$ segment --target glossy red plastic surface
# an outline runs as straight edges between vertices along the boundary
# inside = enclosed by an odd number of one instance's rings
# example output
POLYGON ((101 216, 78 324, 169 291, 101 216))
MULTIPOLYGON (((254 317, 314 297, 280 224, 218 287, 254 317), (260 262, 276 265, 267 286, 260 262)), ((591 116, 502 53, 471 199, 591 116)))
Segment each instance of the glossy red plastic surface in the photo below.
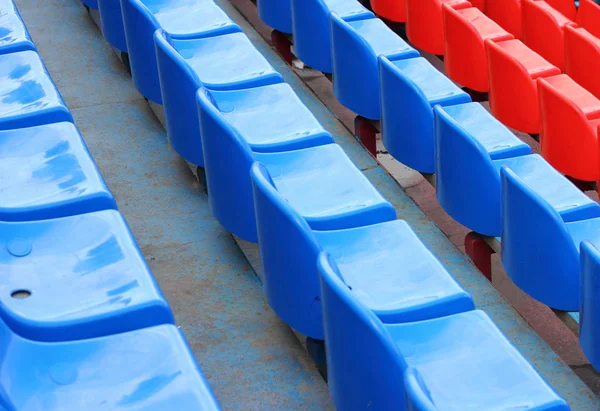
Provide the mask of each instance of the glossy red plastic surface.
POLYGON ((584 28, 593 35, 598 38, 600 38, 600 5, 591 0, 580 0, 579 8, 576 19, 576 23, 580 26, 584 28))
POLYGON ((560 74, 560 70, 523 44, 520 40, 515 39, 496 43, 491 41, 486 41, 490 87, 489 98, 491 110, 495 117, 507 126, 523 132, 534 134, 539 133, 539 105, 537 93, 537 84, 534 79, 560 74))
POLYGON ((444 31, 443 24, 442 5, 446 4, 456 9, 460 9, 472 7, 471 3, 465 0, 406 0, 407 7, 406 22, 406 33, 411 43, 418 48, 433 54, 439 55, 443 55, 444 51, 444 31))
POLYGON ((583 87, 599 98, 600 98, 600 67, 600 39, 589 33, 587 29, 569 26, 565 28, 565 73, 583 87))
POLYGON ((406 22, 406 0, 371 0, 371 6, 373 10, 377 15, 389 20, 396 22, 406 22))
POLYGON ((569 176, 586 181, 594 181, 598 179, 598 145, 597 140, 598 126, 600 122, 600 101, 565 74, 556 76, 538 80, 541 121, 540 143, 542 155, 559 171, 569 176))
POLYGON ((487 92, 489 87, 487 61, 485 45, 485 40, 500 41, 512 39, 513 36, 493 21, 477 8, 473 7, 465 9, 456 10, 445 4, 443 9, 445 36, 445 68, 450 78, 461 85, 480 92, 487 92))
POLYGON ((485 6, 485 14, 497 23, 516 38, 521 39, 521 26, 522 22, 521 15, 521 0, 487 0, 485 6))

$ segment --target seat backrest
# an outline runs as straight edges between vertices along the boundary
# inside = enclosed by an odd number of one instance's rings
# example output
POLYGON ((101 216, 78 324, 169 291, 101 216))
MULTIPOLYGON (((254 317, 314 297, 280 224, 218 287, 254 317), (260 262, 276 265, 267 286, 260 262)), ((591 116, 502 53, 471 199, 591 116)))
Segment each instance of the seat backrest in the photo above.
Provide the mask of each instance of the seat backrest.
MULTIPOLYGON (((252 191, 249 179, 249 171, 252 164, 255 160, 254 155, 249 145, 238 132, 224 117, 218 109, 209 89, 201 88, 196 95, 201 135, 206 137, 201 139, 203 151, 209 201, 214 215, 225 227, 231 230, 226 222, 226 216, 233 216, 232 227, 246 226, 248 221, 254 221, 254 210, 252 201, 240 203, 240 199, 252 199, 252 191), (235 212, 223 212, 234 207, 235 212)), ((256 236, 255 229, 249 228, 252 232, 235 234, 251 242, 256 236)))
POLYGON ((198 75, 183 58, 176 49, 167 31, 160 29, 154 33, 154 37, 161 93, 163 100, 167 133, 171 145, 176 152, 188 161, 199 166, 204 166, 197 108, 195 103, 197 90, 203 86, 198 75))
POLYGON ((371 0, 371 6, 373 10, 377 15, 389 20, 396 22, 406 22, 406 0, 371 0))
POLYGON ((595 99, 591 94, 571 80, 571 88, 558 89, 552 82, 562 79, 569 80, 569 78, 565 75, 537 79, 540 111, 540 145, 542 154, 558 171, 583 180, 594 181, 598 172, 597 167, 598 159, 596 131, 592 129, 589 121, 581 108, 571 99, 586 94, 593 99, 595 99))
POLYGON ((565 72, 578 83, 597 97, 600 98, 600 77, 595 73, 600 73, 600 38, 597 38, 584 28, 580 28, 568 25, 565 29, 565 72))
POLYGON ((381 108, 381 120, 383 140, 386 147, 401 162, 416 170, 429 173, 435 173, 434 143, 433 134, 433 115, 431 106, 424 92, 393 63, 386 56, 379 56, 379 65, 381 108))
MULTIPOLYGON (((316 259, 321 249, 309 225, 290 205, 276 189, 266 167, 262 163, 254 162, 250 172, 253 190, 258 239, 261 257, 263 276, 263 289, 270 305, 284 321, 290 324, 298 324, 297 317, 310 317, 321 323, 321 307, 318 274, 316 270, 316 259)), ((306 330, 297 330, 306 334, 306 330)))
MULTIPOLYGON (((490 232, 497 231, 491 227, 496 227, 493 220, 497 220, 496 216, 500 215, 500 201, 490 201, 485 211, 479 209, 481 203, 477 201, 452 201, 460 193, 466 198, 476 199, 483 196, 490 198, 498 198, 496 193, 485 194, 490 190, 498 189, 500 184, 500 177, 488 153, 482 144, 467 131, 442 107, 436 106, 434 110, 436 165, 436 194, 439 202, 447 213, 453 216, 469 216, 479 215, 483 211, 489 215, 490 232), (465 183, 465 176, 468 176, 468 183, 465 183), (490 181, 496 183, 490 185, 490 181)), ((463 109, 467 112, 478 107, 473 107, 474 103, 448 107, 453 112, 463 109)), ((488 114, 494 121, 493 116, 488 114)), ((486 110, 481 106, 481 110, 486 110)))
POLYGON ((360 303, 349 288, 342 280, 338 269, 332 258, 326 253, 320 253, 317 265, 320 277, 328 368, 328 385, 336 407, 341 410, 359 409, 389 409, 399 410, 404 409, 403 373, 406 364, 399 349, 388 332, 375 314, 360 303))
POLYGON ((545 0, 549 5, 569 19, 571 20, 575 20, 577 12, 574 0, 545 0))
POLYGON ((521 26, 522 22, 521 11, 521 0, 486 0, 485 7, 485 13, 493 20, 510 33, 517 38, 521 38, 521 26))
POLYGON ((576 19, 576 23, 580 26, 584 28, 593 35, 598 38, 600 38, 600 5, 592 0, 580 0, 579 4, 579 8, 576 19))
POLYGON ((593 244, 586 240, 582 242, 580 246, 581 268, 580 280, 581 284, 579 335, 580 344, 587 358, 596 370, 600 370, 600 327, 598 327, 600 320, 600 293, 597 292, 600 288, 600 252, 593 244))
POLYGON ((560 215, 505 164, 501 170, 502 214, 503 229, 502 234, 502 251, 501 255, 504 268, 515 284, 532 297, 554 308, 565 310, 576 310, 579 306, 579 259, 578 252, 560 215))

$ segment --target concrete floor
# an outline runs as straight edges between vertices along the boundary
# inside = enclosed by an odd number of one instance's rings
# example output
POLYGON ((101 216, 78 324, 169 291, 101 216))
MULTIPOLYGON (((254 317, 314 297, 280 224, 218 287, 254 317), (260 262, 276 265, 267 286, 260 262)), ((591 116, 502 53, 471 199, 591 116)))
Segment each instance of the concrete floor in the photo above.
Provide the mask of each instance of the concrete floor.
MULTIPOLYGON (((230 236, 213 218, 206 199, 185 164, 168 146, 165 133, 145 102, 134 89, 127 74, 99 33, 78 0, 15 0, 44 61, 71 110, 89 148, 115 197, 158 281, 173 309, 175 316, 223 408, 232 410, 333 409, 325 384, 311 364, 291 330, 276 317, 264 300, 258 279, 230 236)), ((480 274, 469 261, 415 204, 389 175, 371 159, 344 126, 276 54, 239 13, 226 0, 217 0, 233 19, 237 21, 256 46, 295 89, 301 98, 377 187, 396 207, 399 217, 405 219, 465 288, 473 294, 477 305, 488 313, 503 331, 559 393, 577 410, 600 409, 600 402, 518 314, 480 274)))

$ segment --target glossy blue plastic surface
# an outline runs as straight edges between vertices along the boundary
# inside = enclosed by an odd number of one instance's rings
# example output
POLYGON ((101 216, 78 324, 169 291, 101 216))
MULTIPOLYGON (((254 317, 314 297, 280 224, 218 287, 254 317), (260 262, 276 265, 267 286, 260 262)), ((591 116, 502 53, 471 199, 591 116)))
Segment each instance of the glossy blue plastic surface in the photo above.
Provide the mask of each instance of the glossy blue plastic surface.
POLYGON ((127 47, 123 22, 121 7, 121 0, 97 0, 102 29, 102 34, 108 43, 115 48, 121 51, 127 52, 127 47))
POLYGON ((461 288, 422 244, 405 222, 395 220, 394 213, 381 214, 378 222, 354 228, 329 231, 314 231, 283 193, 279 192, 266 167, 256 162, 251 169, 263 275, 263 286, 267 300, 276 313, 293 328, 313 338, 322 339, 323 334, 319 286, 315 263, 318 253, 323 249, 333 253, 343 261, 342 273, 371 308, 385 321, 409 321, 473 309, 473 304, 469 295, 461 288), (405 261, 406 254, 411 254, 413 260, 405 261))
POLYGON ((92 9, 98 9, 98 1, 100 0, 81 0, 82 3, 86 6, 92 9))
POLYGON ((379 56, 379 72, 381 87, 381 110, 383 144, 390 154, 400 162, 420 172, 434 174, 436 165, 434 149, 435 141, 434 130, 433 107, 437 105, 446 106, 470 102, 471 98, 425 59, 421 57, 394 61, 390 61, 386 56, 379 56))
POLYGON ((3 86, 0 92, 0 130, 10 129, 64 121, 72 122, 72 116, 46 70, 40 58, 36 52, 28 50, 4 55, 0 55, 0 82, 3 86))
POLYGON ((593 244, 588 241, 583 241, 580 246, 581 262, 581 300, 579 331, 579 340, 583 351, 590 362, 596 370, 600 370, 600 252, 593 244))
POLYGON ((356 0, 291 0, 293 33, 294 37, 294 51, 297 57, 309 66, 319 71, 327 73, 332 73, 331 22, 330 13, 334 12, 346 21, 374 18, 374 14, 369 11, 356 0))
POLYGON ((165 325, 99 338, 56 343, 43 343, 25 339, 11 332, 4 324, 0 322, 0 338, 3 348, 2 352, 3 370, 1 381, 0 408, 20 410, 130 410, 135 409, 153 411, 176 410, 191 410, 218 411, 220 408, 180 332, 172 325, 165 325))
POLYGON ((503 227, 502 238, 502 260, 504 268, 515 284, 532 297, 553 308, 565 311, 579 311, 580 283, 580 269, 579 242, 597 237, 600 227, 600 218, 577 222, 565 223, 557 212, 507 166, 501 168, 502 214, 503 227))
MULTIPOLYGON (((203 86, 214 90, 233 90, 282 83, 283 79, 254 47, 243 33, 236 33, 194 40, 173 40, 164 30, 159 30, 154 33, 161 91, 163 99, 169 141, 177 153, 195 165, 204 166, 196 98, 197 90, 203 86)), ((276 100, 271 102, 270 109, 275 110, 276 100)), ((280 130, 273 130, 276 134, 280 130)))
POLYGON ((0 221, 20 221, 53 218, 107 209, 117 209, 116 202, 105 184, 78 131, 72 123, 65 122, 13 130, 0 130, 0 221))
MULTIPOLYGON (((306 109, 290 111, 288 121, 296 118, 305 131, 298 128, 293 135, 286 136, 285 132, 288 125, 284 119, 270 124, 281 125, 281 134, 275 129, 265 135, 268 140, 258 141, 258 130, 252 128, 252 108, 248 106, 249 100, 243 103, 243 98, 254 95, 259 96, 262 90, 256 89, 239 93, 240 108, 245 112, 223 112, 215 106, 218 102, 205 88, 198 91, 198 106, 201 133, 208 192, 212 211, 219 222, 232 233, 248 241, 256 242, 256 227, 249 174, 252 163, 263 156, 268 156, 268 163, 275 163, 282 153, 265 154, 260 152, 268 150, 276 151, 289 148, 298 149, 333 143, 333 138, 321 129, 316 133, 305 135, 316 130, 318 123, 306 109), (227 161, 223 161, 223 153, 227 153, 227 161), (248 133, 248 141, 245 134, 248 133)), ((309 174, 320 171, 310 163, 295 165, 291 163, 283 165, 293 171, 295 166, 309 174)), ((285 159, 300 158, 308 162, 312 157, 304 156, 305 150, 291 152, 291 158, 286 156, 285 159)), ((265 124, 269 115, 268 111, 264 105, 256 114, 262 113, 262 119, 258 117, 259 124, 265 124)), ((221 100, 219 104, 227 108, 227 92, 216 93, 221 100)), ((346 164, 343 158, 336 157, 331 159, 346 164)), ((316 151, 314 155, 322 152, 325 159, 329 152, 316 151)), ((283 85, 276 85, 279 89, 284 90, 283 85)))
POLYGON ((258 10, 258 14, 260 18, 265 24, 274 29, 287 34, 292 34, 292 23, 291 0, 257 0, 256 4, 258 10))
POLYGON ((320 274, 328 369, 328 385, 337 409, 369 408, 375 410, 478 410, 488 409, 569 410, 568 404, 562 400, 513 346, 482 311, 471 311, 435 319, 399 324, 384 324, 354 296, 354 292, 340 279, 340 271, 331 257, 322 252, 317 261, 320 274))
POLYGON ((350 22, 346 22, 333 12, 331 16, 333 84, 334 93, 339 102, 347 108, 366 118, 376 120, 380 119, 380 84, 378 64, 378 57, 382 55, 393 61, 408 58, 419 57, 419 53, 398 36, 379 19, 374 18, 350 22))
POLYGON ((18 51, 31 50, 35 51, 36 48, 22 19, 15 5, 10 1, 0 6, 0 54, 12 53, 18 51))
POLYGON ((136 88, 143 96, 156 103, 162 104, 153 34, 157 29, 162 28, 174 38, 200 38, 242 31, 212 0, 121 0, 121 6, 133 81, 136 88))
POLYGON ((0 269, 3 274, 3 281, 0 286, 0 317, 19 335, 37 341, 67 341, 109 335, 161 324, 174 322, 171 312, 122 217, 114 209, 77 216, 39 221, 12 223, 0 222, 0 269), (26 290, 32 294, 27 298, 20 299, 10 296, 15 290, 26 290))
POLYGON ((502 231, 501 212, 500 167, 506 164, 535 192, 560 214, 564 221, 574 221, 586 218, 600 217, 600 206, 584 194, 559 173, 539 155, 532 155, 530 147, 519 139, 499 122, 477 102, 434 109, 435 115, 437 153, 436 192, 438 200, 446 212, 457 221, 476 232, 491 236, 500 236, 502 231))

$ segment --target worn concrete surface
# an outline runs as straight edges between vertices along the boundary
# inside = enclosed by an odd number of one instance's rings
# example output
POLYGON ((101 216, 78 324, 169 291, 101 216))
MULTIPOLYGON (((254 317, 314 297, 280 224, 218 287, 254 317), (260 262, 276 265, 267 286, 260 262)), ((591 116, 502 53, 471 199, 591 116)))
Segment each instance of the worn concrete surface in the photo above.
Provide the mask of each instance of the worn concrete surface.
POLYGON ((312 365, 292 331, 276 317, 265 302, 259 282, 232 238, 212 217, 206 197, 200 190, 184 161, 169 148, 163 130, 145 101, 135 90, 125 70, 77 0, 16 0, 17 5, 48 69, 71 110, 89 148, 116 199, 174 312, 177 323, 183 331, 200 365, 223 408, 227 410, 322 410, 333 409, 326 385, 312 365))

